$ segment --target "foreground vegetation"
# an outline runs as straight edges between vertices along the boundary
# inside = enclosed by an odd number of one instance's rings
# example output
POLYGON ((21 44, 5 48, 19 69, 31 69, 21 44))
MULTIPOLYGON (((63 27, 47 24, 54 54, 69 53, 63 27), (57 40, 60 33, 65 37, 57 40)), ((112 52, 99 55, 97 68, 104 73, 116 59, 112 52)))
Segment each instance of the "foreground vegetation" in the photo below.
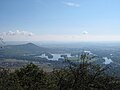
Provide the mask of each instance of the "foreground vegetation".
POLYGON ((86 58, 86 54, 82 54, 80 59, 81 61, 81 63, 74 63, 66 60, 69 64, 65 67, 61 69, 56 70, 56 69, 51 72, 46 72, 39 68, 35 65, 31 63, 19 69, 14 71, 15 72, 10 72, 10 70, 2 68, 0 70, 0 90, 119 90, 120 86, 120 79, 116 77, 107 75, 106 72, 106 71, 108 67, 101 67, 97 65, 93 65, 89 63, 86 62, 87 56, 86 58))

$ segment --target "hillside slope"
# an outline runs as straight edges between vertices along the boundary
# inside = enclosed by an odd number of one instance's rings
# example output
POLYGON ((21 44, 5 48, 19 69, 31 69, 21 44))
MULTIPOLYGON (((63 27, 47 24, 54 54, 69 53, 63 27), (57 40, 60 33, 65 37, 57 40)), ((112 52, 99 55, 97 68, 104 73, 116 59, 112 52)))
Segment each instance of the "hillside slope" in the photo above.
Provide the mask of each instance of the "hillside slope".
POLYGON ((40 47, 32 43, 26 43, 28 44, 14 45, 9 45, 5 46, 3 50, 4 54, 13 54, 15 55, 18 54, 16 55, 21 54, 19 55, 24 54, 39 54, 44 52, 49 51, 49 49, 42 47, 40 47))

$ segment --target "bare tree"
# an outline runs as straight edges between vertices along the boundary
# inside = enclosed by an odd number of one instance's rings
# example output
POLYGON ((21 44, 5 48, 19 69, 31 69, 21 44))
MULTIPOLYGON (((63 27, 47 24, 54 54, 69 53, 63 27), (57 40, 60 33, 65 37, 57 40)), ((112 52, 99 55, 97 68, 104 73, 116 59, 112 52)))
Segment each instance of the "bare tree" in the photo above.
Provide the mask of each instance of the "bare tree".
POLYGON ((0 37, 0 49, 4 48, 5 43, 2 37, 0 37))

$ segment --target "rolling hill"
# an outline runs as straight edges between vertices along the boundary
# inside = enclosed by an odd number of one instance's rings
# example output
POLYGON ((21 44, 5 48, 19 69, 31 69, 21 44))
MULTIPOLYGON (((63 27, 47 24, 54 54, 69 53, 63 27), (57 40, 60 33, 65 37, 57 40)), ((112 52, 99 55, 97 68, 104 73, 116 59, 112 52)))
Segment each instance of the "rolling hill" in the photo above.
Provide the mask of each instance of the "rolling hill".
POLYGON ((3 52, 3 53, 11 55, 12 53, 12 55, 16 55, 17 53, 17 55, 30 54, 39 54, 44 52, 48 52, 50 50, 48 48, 40 47, 32 43, 26 43, 28 44, 14 45, 8 45, 4 47, 3 52))

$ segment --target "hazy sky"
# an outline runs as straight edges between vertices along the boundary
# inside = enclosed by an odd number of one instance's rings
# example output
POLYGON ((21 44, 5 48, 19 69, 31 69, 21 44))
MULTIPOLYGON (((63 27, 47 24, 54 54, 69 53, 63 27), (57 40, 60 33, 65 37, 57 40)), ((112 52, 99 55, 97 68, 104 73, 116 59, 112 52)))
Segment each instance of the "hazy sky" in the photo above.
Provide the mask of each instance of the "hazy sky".
POLYGON ((64 40, 69 41, 95 41, 99 40, 102 41, 106 40, 110 41, 111 40, 120 41, 120 0, 0 0, 0 33, 1 37, 5 38, 5 40, 33 40, 40 41, 44 40, 49 41, 60 41, 64 40))

